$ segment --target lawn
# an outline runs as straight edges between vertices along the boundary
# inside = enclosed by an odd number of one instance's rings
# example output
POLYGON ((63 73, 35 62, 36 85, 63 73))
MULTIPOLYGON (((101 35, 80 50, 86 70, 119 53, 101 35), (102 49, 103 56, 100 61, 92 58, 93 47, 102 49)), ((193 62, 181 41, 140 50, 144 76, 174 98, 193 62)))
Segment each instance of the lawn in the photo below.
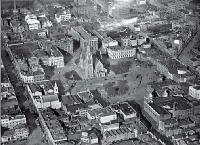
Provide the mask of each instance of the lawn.
POLYGON ((117 82, 110 82, 104 85, 105 90, 107 93, 109 97, 113 97, 117 96, 124 95, 128 92, 129 88, 127 80, 121 80, 116 83, 117 82))
POLYGON ((120 62, 116 65, 112 65, 110 66, 110 70, 111 70, 116 74, 122 74, 128 72, 131 67, 132 63, 131 61, 123 61, 121 62, 120 62))
POLYGON ((65 78, 67 78, 69 80, 83 80, 81 78, 76 71, 72 70, 73 71, 67 72, 64 74, 65 78))

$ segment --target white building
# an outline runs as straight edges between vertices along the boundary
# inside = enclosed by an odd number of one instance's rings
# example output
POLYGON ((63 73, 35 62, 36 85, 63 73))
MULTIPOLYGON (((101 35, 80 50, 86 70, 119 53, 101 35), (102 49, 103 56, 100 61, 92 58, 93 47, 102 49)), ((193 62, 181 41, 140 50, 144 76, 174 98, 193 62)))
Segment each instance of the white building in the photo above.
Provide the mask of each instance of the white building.
POLYGON ((66 21, 69 21, 71 19, 71 15, 70 11, 68 11, 64 10, 64 11, 56 13, 55 16, 56 22, 59 23, 66 21))
POLYGON ((94 64, 94 73, 95 77, 99 78, 100 77, 105 77, 107 73, 107 69, 105 69, 103 65, 99 59, 95 59, 94 64))
POLYGON ((103 50, 108 50, 106 49, 110 46, 118 46, 118 41, 115 40, 110 37, 107 37, 103 39, 102 42, 102 46, 103 50))
POLYGON ((27 75, 21 72, 20 73, 20 78, 21 78, 23 82, 28 83, 33 83, 34 81, 34 76, 32 75, 27 75))
POLYGON ((134 56, 136 52, 136 48, 127 46, 128 47, 113 46, 112 47, 108 47, 108 54, 111 59, 117 59, 129 57, 133 57, 134 56))
POLYGON ((11 129, 18 125, 22 124, 26 124, 26 119, 25 115, 18 115, 14 116, 4 115, 2 116, 1 117, 1 126, 11 129))
POLYGON ((42 28, 47 28, 53 26, 52 22, 45 17, 43 18, 43 17, 39 19, 39 20, 41 24, 41 28, 44 29, 42 28))
POLYGON ((146 0, 137 0, 137 4, 140 5, 145 5, 146 4, 146 0))
POLYGON ((200 99, 200 86, 199 85, 197 86, 190 86, 189 89, 189 95, 190 95, 195 98, 200 99))
POLYGON ((44 81, 35 83, 27 85, 27 88, 30 95, 33 101, 34 105, 38 108, 46 108, 50 107, 56 109, 62 108, 61 107, 61 103, 58 98, 58 87, 56 81, 53 87, 50 81, 46 80, 44 81))
POLYGON ((43 49, 34 51, 34 54, 37 58, 41 59, 44 64, 44 65, 53 66, 58 67, 56 68, 64 67, 64 58, 62 54, 58 49, 58 47, 53 45, 53 46, 50 44, 42 44, 41 42, 40 47, 43 49))

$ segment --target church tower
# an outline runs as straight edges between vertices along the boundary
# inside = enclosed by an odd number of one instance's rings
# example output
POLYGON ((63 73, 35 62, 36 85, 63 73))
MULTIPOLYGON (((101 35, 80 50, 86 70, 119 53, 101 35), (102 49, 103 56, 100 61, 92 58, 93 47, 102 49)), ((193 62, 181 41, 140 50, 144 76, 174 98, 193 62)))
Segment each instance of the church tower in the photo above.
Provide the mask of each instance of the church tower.
POLYGON ((91 47, 87 46, 85 56, 86 54, 85 61, 85 66, 86 64, 85 69, 85 74, 86 78, 92 78, 93 76, 93 61, 92 54, 90 50, 90 48, 91 47))
POLYGON ((54 88, 54 93, 57 94, 58 94, 58 87, 56 82, 55 81, 54 88))

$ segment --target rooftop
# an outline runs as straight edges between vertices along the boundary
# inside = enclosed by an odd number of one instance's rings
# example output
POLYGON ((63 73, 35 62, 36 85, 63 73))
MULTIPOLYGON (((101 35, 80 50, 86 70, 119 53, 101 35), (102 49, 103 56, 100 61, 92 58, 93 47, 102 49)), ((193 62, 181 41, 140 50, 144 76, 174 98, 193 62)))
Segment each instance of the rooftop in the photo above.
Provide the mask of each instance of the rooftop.
POLYGON ((108 108, 103 108, 91 110, 88 110, 88 113, 92 116, 100 115, 101 117, 113 115, 116 113, 114 112, 109 108, 107 107, 108 108))
POLYGON ((64 119, 68 120, 68 116, 69 117, 63 110, 59 109, 46 108, 48 109, 41 111, 41 113, 45 121, 50 120, 59 119, 60 120, 64 119))
POLYGON ((5 70, 5 68, 1 68, 1 83, 10 83, 8 76, 5 70))
POLYGON ((128 128, 119 128, 121 129, 107 131, 105 133, 106 138, 111 137, 109 136, 114 136, 112 137, 117 136, 123 134, 125 134, 130 132, 132 131, 128 128))
POLYGON ((49 93, 52 94, 54 90, 52 83, 48 80, 45 80, 40 82, 34 83, 29 84, 29 87, 32 93, 45 91, 45 93, 49 93))
POLYGON ((47 102, 59 101, 58 96, 55 94, 51 95, 42 96, 42 99, 44 103, 47 102))
POLYGON ((118 46, 108 46, 108 50, 109 49, 113 51, 126 50, 127 50, 130 49, 128 50, 134 49, 137 47, 126 46, 122 46, 116 45, 118 46))
POLYGON ((62 98, 62 103, 65 105, 70 106, 71 105, 82 104, 83 102, 79 97, 78 95, 63 95, 62 98))
POLYGON ((185 110, 193 108, 190 106, 192 105, 190 105, 188 100, 181 96, 171 96, 169 97, 161 97, 155 98, 153 101, 155 105, 156 103, 156 106, 158 106, 162 108, 165 108, 165 110, 172 110, 173 108, 174 103, 176 103, 176 110, 185 110), (166 106, 168 107, 165 107, 166 106))
POLYGON ((81 26, 76 26, 78 27, 73 27, 74 30, 78 33, 79 33, 80 36, 84 38, 83 39, 87 40, 91 38, 92 37, 91 34, 90 34, 81 26))
POLYGON ((122 103, 111 105, 111 109, 112 108, 115 110, 121 110, 125 115, 129 115, 134 113, 135 115, 136 111, 128 104, 130 103, 124 102, 122 103))
POLYGON ((170 114, 167 110, 160 106, 154 103, 149 103, 150 106, 159 114, 170 114))
POLYGON ((93 100, 93 97, 91 93, 89 92, 91 91, 85 91, 83 92, 78 92, 77 94, 85 103, 91 100, 92 98, 93 100))
POLYGON ((200 85, 198 85, 196 86, 192 87, 197 90, 200 90, 200 85))

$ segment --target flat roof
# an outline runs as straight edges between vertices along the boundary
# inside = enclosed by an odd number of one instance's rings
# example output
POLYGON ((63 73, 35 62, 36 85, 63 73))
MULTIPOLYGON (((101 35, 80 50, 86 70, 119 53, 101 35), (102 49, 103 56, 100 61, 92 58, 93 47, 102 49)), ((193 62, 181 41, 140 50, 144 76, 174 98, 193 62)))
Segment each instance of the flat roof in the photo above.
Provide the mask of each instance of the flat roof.
POLYGON ((77 95, 85 102, 87 102, 91 100, 92 98, 93 100, 93 97, 91 93, 89 92, 91 91, 86 91, 82 92, 78 92, 77 95))
POLYGON ((30 89, 32 93, 35 93, 36 91, 41 92, 42 90, 42 89, 46 92, 50 93, 50 89, 51 90, 53 91, 54 89, 52 83, 48 80, 44 80, 39 82, 34 83, 30 83, 29 86, 30 89))
POLYGON ((68 106, 78 104, 82 104, 83 102, 79 97, 78 95, 63 95, 61 101, 62 99, 62 102, 63 104, 68 106))
POLYGON ((108 107, 106 108, 102 108, 98 109, 88 110, 88 113, 92 116, 100 115, 101 117, 106 116, 114 115, 116 113, 114 112, 109 108, 108 107))
POLYGON ((78 33, 79 33, 80 36, 84 38, 82 39, 90 39, 92 37, 90 33, 89 33, 81 26, 76 26, 78 27, 73 27, 74 30, 78 33))
POLYGON ((127 133, 131 132, 132 131, 128 128, 119 128, 119 129, 107 131, 106 130, 105 135, 107 138, 111 136, 116 136, 127 133))
POLYGON ((129 115, 137 112, 131 107, 129 103, 125 102, 122 103, 116 104, 111 105, 111 109, 112 108, 115 110, 121 110, 125 115, 129 115))
POLYGON ((159 114, 171 114, 169 112, 160 106, 154 103, 149 103, 150 106, 159 114))
POLYGON ((128 50, 135 49, 137 47, 125 46, 121 46, 117 45, 115 46, 108 46, 108 50, 109 49, 113 51, 124 50, 128 50))
POLYGON ((196 85, 198 86, 193 86, 194 89, 199 90, 200 90, 200 85, 196 85))
POLYGON ((189 102, 188 100, 181 96, 172 96, 168 97, 160 97, 156 98, 153 100, 156 105, 161 107, 168 106, 169 106, 169 110, 171 110, 173 107, 174 103, 176 103, 176 110, 182 110, 191 109, 192 107, 189 102))

